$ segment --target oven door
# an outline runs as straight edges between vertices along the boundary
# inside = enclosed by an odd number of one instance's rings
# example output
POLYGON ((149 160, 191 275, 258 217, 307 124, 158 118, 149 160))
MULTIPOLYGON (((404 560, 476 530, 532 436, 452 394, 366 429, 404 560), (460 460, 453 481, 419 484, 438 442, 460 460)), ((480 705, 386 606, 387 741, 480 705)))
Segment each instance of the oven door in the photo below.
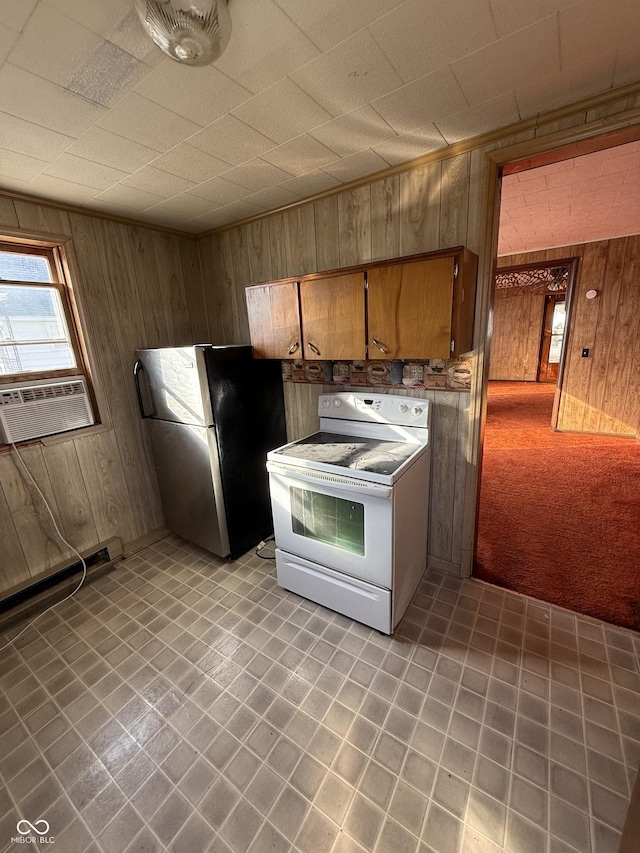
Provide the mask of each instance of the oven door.
POLYGON ((390 590, 392 582, 393 515, 392 487, 332 474, 299 468, 269 461, 267 465, 269 479, 276 545, 282 550, 390 590))

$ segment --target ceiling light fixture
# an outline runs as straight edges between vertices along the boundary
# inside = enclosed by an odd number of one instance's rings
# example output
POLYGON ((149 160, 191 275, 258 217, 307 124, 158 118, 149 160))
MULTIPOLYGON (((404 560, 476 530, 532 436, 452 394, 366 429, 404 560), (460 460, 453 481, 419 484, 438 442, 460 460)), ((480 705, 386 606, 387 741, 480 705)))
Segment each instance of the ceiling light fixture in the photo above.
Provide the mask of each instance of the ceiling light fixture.
POLYGON ((199 66, 210 64, 220 57, 228 43, 231 32, 231 21, 226 0, 134 0, 134 7, 145 29, 161 50, 173 59, 184 64, 199 66))

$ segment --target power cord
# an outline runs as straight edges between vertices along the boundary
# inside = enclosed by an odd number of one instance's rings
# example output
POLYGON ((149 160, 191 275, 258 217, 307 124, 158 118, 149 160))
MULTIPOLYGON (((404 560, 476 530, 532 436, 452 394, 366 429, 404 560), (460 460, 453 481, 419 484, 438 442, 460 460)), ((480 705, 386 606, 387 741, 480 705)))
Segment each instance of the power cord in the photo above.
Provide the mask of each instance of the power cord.
POLYGON ((87 572, 87 566, 85 560, 81 555, 64 537, 61 532, 51 509, 43 493, 25 463, 15 443, 12 440, 11 445, 24 471, 39 495, 50 517, 57 535, 63 544, 67 546, 79 559, 83 567, 81 579, 75 589, 62 599, 49 607, 40 613, 25 625, 20 632, 2 646, 0 646, 0 651, 3 651, 18 639, 41 617, 63 602, 73 597, 81 588, 86 578, 87 572))
POLYGON ((276 559, 274 555, 266 555, 262 553, 263 549, 267 546, 267 542, 274 540, 275 536, 272 534, 261 541, 258 545, 255 550, 255 554, 262 559, 274 561, 276 559))

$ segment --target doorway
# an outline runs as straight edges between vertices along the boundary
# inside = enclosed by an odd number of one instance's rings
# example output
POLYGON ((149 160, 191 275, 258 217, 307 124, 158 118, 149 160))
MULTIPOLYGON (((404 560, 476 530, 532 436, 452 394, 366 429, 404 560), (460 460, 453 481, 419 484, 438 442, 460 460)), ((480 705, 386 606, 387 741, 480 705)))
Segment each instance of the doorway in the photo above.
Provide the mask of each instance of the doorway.
MULTIPOLYGON (((600 240, 589 240, 593 233, 585 231, 582 239, 575 233, 559 247, 527 246, 528 251, 500 255, 497 264, 497 273, 556 263, 574 254, 580 267, 573 293, 538 292, 537 303, 518 282, 509 297, 499 296, 497 285, 493 302, 493 336, 488 367, 489 389, 483 445, 482 476, 473 574, 487 581, 627 627, 638 627, 640 588, 637 566, 640 549, 640 536, 636 533, 637 483, 640 479, 640 446, 637 441, 640 412, 627 395, 640 328, 635 305, 637 289, 636 260, 640 253, 640 235, 608 236, 600 240), (536 421, 533 406, 544 409, 547 390, 556 392, 552 417, 536 421)), ((570 169, 596 168, 575 158, 570 169)), ((537 232, 541 240, 550 239, 543 223, 537 232)), ((534 183, 534 173, 525 178, 534 183)), ((526 230, 520 224, 518 237, 526 230)))
POLYGON ((542 329, 537 374, 537 381, 543 383, 551 383, 556 384, 558 379, 558 373, 566 327, 566 298, 564 294, 545 294, 542 329))
POLYGON ((549 402, 547 426, 554 429, 559 406, 563 359, 566 335, 566 321, 578 264, 577 257, 549 261, 541 261, 512 266, 500 261, 495 277, 493 327, 489 375, 490 391, 493 383, 506 382, 511 383, 544 384, 547 389, 557 388, 557 394, 545 394, 549 402))

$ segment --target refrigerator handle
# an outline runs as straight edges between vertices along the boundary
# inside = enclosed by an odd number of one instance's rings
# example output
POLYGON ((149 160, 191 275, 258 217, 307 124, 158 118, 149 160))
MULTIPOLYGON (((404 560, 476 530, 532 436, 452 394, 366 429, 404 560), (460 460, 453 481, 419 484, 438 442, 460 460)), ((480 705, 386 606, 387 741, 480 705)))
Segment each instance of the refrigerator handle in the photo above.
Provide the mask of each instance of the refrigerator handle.
POLYGON ((140 384, 140 372, 144 373, 144 367, 142 362, 139 358, 135 363, 133 370, 134 379, 136 388, 136 392, 141 416, 143 419, 152 417, 153 413, 146 414, 140 384))

